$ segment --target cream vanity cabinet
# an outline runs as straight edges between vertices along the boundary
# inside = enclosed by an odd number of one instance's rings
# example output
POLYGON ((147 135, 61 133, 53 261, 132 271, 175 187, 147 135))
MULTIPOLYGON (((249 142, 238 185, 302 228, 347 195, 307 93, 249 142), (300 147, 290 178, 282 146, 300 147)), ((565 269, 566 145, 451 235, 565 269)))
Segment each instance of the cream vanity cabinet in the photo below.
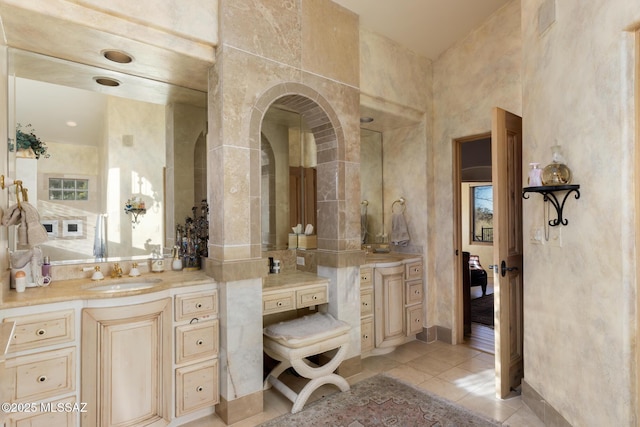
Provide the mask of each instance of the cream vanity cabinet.
POLYGON ((360 291, 361 313, 361 353, 366 353, 374 349, 374 329, 373 310, 374 306, 373 289, 373 269, 370 267, 362 267, 360 273, 360 291))
POLYGON ((371 353, 378 354, 393 350, 397 346, 402 344, 423 330, 423 276, 422 261, 412 258, 407 261, 379 263, 361 267, 360 295, 361 299, 361 354, 371 353))
POLYGON ((218 366, 219 342, 218 305, 217 290, 186 293, 175 296, 175 395, 175 413, 177 417, 205 408, 212 407, 219 402, 219 392, 218 385, 219 381, 218 366))
POLYGON ((82 415, 82 426, 148 425, 155 426, 167 425, 171 417, 170 407, 171 395, 171 326, 171 298, 163 298, 155 301, 110 307, 87 308, 82 311, 82 401, 87 403, 88 411, 82 415))
POLYGON ((36 426, 78 426, 78 412, 60 410, 56 408, 72 407, 77 404, 76 370, 77 366, 78 342, 76 332, 76 309, 56 309, 59 305, 52 306, 35 306, 38 310, 20 309, 7 310, 8 316, 2 319, 3 323, 14 322, 15 326, 5 362, 5 377, 8 402, 18 405, 28 404, 28 407, 14 406, 17 411, 5 414, 6 427, 36 426), (36 314, 20 314, 27 311, 36 314))
POLYGON ((219 346, 217 289, 195 290, 181 287, 177 293, 149 301, 114 306, 85 308, 82 312, 82 401, 87 403, 89 410, 82 418, 82 426, 165 426, 175 419, 202 409, 205 415, 214 411, 214 405, 219 402, 218 373, 218 350, 219 346))

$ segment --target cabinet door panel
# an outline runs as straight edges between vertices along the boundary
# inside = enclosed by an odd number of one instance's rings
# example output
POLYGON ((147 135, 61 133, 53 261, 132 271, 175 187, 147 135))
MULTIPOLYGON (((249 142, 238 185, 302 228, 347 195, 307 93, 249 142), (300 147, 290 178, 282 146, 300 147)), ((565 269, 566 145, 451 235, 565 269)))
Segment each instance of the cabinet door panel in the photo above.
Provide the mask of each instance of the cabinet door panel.
POLYGON ((82 401, 87 403, 87 413, 82 414, 84 426, 100 426, 151 425, 157 422, 168 423, 170 417, 169 410, 171 376, 171 299, 166 299, 137 305, 105 308, 91 308, 83 310, 82 355, 82 401))
POLYGON ((403 339, 405 335, 404 296, 405 291, 404 274, 404 266, 376 268, 374 272, 375 302, 375 338, 376 346, 380 346, 384 342, 399 339, 403 339))

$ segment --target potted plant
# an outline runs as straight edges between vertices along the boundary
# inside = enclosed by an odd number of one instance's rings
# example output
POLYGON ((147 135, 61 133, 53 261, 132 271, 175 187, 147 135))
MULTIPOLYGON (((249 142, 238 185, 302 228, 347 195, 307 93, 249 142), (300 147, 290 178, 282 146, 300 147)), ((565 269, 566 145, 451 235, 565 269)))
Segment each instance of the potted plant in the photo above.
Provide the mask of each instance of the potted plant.
MULTIPOLYGON (((41 157, 48 158, 51 156, 47 152, 47 146, 40 138, 35 135, 34 130, 31 124, 29 124, 23 128, 21 124, 18 123, 16 129, 16 146, 18 152, 24 151, 33 152, 33 156, 37 159, 41 157)), ((10 151, 13 151, 13 144, 10 143, 10 151)), ((31 157, 30 154, 24 157, 31 157)))

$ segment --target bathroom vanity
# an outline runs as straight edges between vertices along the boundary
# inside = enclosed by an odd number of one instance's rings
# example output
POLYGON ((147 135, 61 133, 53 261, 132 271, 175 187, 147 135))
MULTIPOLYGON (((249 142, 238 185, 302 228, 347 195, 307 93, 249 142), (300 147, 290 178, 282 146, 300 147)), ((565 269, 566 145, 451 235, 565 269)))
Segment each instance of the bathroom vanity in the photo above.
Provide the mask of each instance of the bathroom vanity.
POLYGON ((5 296, 2 324, 16 323, 6 360, 6 376, 9 386, 8 401, 17 405, 30 403, 36 411, 20 411, 8 415, 6 426, 33 425, 82 426, 131 425, 176 425, 213 413, 218 400, 218 303, 216 283, 202 272, 167 272, 159 274, 143 274, 143 278, 155 279, 152 287, 112 289, 110 283, 127 283, 141 278, 106 279, 97 283, 87 279, 58 281, 46 288, 31 288, 23 293, 11 292, 5 296), (104 291, 94 290, 97 286, 110 290, 104 291), (54 411, 58 408, 70 408, 74 410, 54 411))
POLYGON ((388 353, 392 351, 398 346, 410 340, 414 339, 416 334, 422 332, 423 324, 423 262, 421 256, 402 254, 368 254, 365 263, 360 269, 361 323, 361 347, 362 357, 388 353))

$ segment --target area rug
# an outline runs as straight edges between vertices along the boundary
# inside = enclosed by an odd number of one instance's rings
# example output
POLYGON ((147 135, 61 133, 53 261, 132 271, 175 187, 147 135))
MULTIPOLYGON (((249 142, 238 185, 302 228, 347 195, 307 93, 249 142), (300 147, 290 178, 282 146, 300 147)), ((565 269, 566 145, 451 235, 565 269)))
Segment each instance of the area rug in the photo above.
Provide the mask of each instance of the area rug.
POLYGON ((491 420, 470 411, 463 407, 389 376, 380 374, 355 384, 348 392, 337 392, 312 403, 308 403, 302 411, 295 414, 287 414, 260 425, 264 427, 283 427, 287 426, 304 427, 319 426, 352 427, 387 426, 399 427, 416 426, 443 427, 489 427, 502 426, 499 422, 491 420))
POLYGON ((489 294, 484 296, 471 300, 471 322, 483 324, 492 328, 494 327, 494 294, 489 294))

